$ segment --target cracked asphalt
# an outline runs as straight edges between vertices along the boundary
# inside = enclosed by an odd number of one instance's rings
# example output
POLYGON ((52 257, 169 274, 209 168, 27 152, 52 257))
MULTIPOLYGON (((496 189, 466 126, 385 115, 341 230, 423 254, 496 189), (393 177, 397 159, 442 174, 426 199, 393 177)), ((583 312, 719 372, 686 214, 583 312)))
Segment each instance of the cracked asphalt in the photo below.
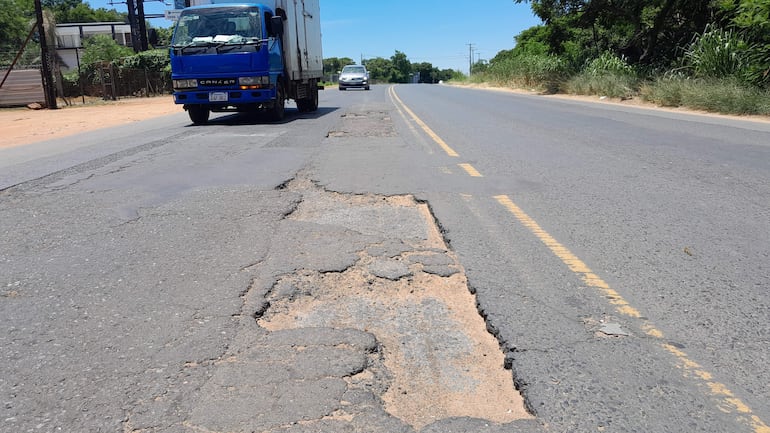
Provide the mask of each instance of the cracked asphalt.
MULTIPOLYGON (((211 138, 231 134, 233 120, 222 125, 179 132, 144 143, 97 156, 73 151, 53 161, 51 174, 17 181, 12 167, 0 196, 2 294, 0 312, 7 327, 1 336, 0 431, 179 432, 379 432, 540 431, 541 426, 525 409, 498 343, 486 329, 463 275, 463 268, 445 244, 428 207, 408 195, 344 194, 327 191, 312 181, 312 170, 302 164, 311 151, 288 152, 298 138, 286 138, 280 125, 264 133, 246 133, 244 144, 212 143, 211 138), (268 171, 254 176, 251 165, 265 154, 253 151, 255 146, 280 149, 258 165, 268 171), (210 164, 213 152, 225 168, 210 164)), ((395 137, 387 111, 375 110, 344 116, 327 126, 328 140, 359 136, 395 137)))
POLYGON ((318 113, 300 113, 291 106, 283 123, 264 123, 250 116, 216 115, 207 126, 192 126, 183 112, 0 151, 0 433, 77 431, 129 433, 334 432, 729 432, 766 433, 770 387, 768 340, 768 124, 444 86, 405 85, 358 92, 322 92, 318 113))

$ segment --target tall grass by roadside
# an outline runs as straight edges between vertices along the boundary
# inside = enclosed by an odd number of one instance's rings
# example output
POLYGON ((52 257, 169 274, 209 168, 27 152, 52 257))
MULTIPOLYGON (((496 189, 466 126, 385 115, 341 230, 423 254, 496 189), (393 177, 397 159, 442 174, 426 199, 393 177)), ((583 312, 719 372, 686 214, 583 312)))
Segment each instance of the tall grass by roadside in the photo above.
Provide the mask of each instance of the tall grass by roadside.
POLYGON ((770 90, 753 85, 744 78, 744 61, 738 59, 743 46, 735 40, 733 35, 707 32, 689 47, 683 60, 685 65, 676 72, 649 75, 628 64, 623 58, 607 53, 589 62, 578 72, 571 72, 565 62, 557 56, 529 54, 520 54, 493 61, 484 72, 473 74, 467 81, 473 83, 486 83, 494 86, 533 89, 550 93, 561 92, 575 94, 604 96, 624 99, 638 97, 661 106, 690 108, 728 114, 749 114, 770 115, 770 90))
POLYGON ((485 72, 471 76, 470 82, 486 82, 496 86, 534 89, 550 93, 556 93, 560 88, 562 82, 568 75, 565 62, 557 56, 521 54, 492 63, 491 63, 485 72))
POLYGON ((622 58, 610 53, 604 53, 599 57, 589 62, 581 72, 573 76, 564 83, 563 90, 568 93, 583 95, 597 95, 625 99, 633 97, 638 91, 640 79, 637 71, 622 58))
POLYGON ((747 85, 735 79, 694 79, 678 76, 672 77, 659 78, 642 86, 640 90, 640 95, 644 100, 652 102, 662 106, 675 107, 681 106, 713 112, 728 114, 747 114, 770 115, 770 91, 747 85))

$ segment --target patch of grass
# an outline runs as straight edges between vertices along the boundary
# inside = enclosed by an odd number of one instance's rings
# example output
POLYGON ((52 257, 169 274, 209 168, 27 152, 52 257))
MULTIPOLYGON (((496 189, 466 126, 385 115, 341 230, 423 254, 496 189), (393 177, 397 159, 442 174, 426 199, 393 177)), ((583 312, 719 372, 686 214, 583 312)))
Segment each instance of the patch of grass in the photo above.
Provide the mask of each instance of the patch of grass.
POLYGON ((743 84, 737 80, 695 79, 680 77, 671 77, 669 78, 661 78, 642 86, 640 92, 643 99, 663 106, 679 106, 726 114, 749 114, 770 115, 770 91, 743 84))
POLYGON ((639 84, 639 75, 635 69, 627 63, 625 58, 606 52, 600 56, 587 63, 581 72, 566 81, 563 90, 569 93, 584 95, 596 95, 617 98, 629 98, 637 93, 639 84))
POLYGON ((585 72, 572 77, 564 83, 563 90, 568 93, 583 95, 594 95, 625 99, 630 98, 638 93, 639 79, 634 76, 623 74, 606 73, 600 74, 585 73, 585 72))
POLYGON ((474 75, 474 79, 500 86, 533 89, 538 89, 550 93, 556 93, 567 75, 565 63, 559 57, 547 55, 533 55, 523 54, 492 63, 484 73, 474 75))

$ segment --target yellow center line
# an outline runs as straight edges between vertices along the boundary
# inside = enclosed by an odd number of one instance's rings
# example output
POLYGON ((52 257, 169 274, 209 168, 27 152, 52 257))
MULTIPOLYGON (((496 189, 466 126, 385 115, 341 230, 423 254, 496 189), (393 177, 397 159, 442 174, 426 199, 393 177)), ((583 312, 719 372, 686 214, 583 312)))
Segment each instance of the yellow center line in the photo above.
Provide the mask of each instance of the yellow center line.
POLYGON ((442 139, 410 109, 403 102, 397 95, 393 85, 388 89, 390 94, 397 102, 423 130, 435 142, 451 157, 459 157, 459 154, 456 152, 442 139))
MULTIPOLYGON (((540 227, 538 223, 529 216, 522 210, 506 195, 497 195, 494 199, 512 213, 519 222, 527 228, 539 239, 588 286, 594 288, 604 295, 620 314, 638 319, 642 318, 640 312, 634 308, 617 292, 598 276, 583 262, 540 227)), ((708 394, 718 402, 718 408, 727 413, 736 413, 738 421, 750 427, 756 433, 770 433, 770 429, 758 416, 754 415, 748 405, 738 398, 723 384, 713 380, 713 375, 704 369, 697 363, 689 358, 687 354, 673 345, 665 341, 663 333, 645 320, 642 329, 648 336, 660 340, 663 348, 676 357, 685 377, 697 377, 707 386, 708 394)))
POLYGON ((472 177, 483 177, 483 175, 474 168, 471 164, 463 163, 462 164, 458 164, 462 169, 466 171, 466 173, 472 177))
MULTIPOLYGON (((750 408, 722 383, 713 380, 713 375, 691 360, 685 352, 665 340, 665 335, 648 321, 617 292, 589 268, 586 264, 539 226, 539 224, 522 210, 506 194, 493 197, 512 214, 518 221, 532 232, 554 254, 587 285, 605 296, 619 314, 643 321, 641 328, 648 336, 659 341, 662 347, 675 357, 685 377, 694 377, 702 381, 709 396, 716 400, 718 409, 727 413, 735 413, 737 421, 751 428, 754 433, 770 433, 770 429, 750 408)), ((400 105, 423 130, 430 137, 451 157, 460 157, 457 153, 408 108, 396 94, 392 85, 389 92, 402 116, 400 105)), ((469 164, 457 164, 471 176, 482 177, 480 173, 469 164)))

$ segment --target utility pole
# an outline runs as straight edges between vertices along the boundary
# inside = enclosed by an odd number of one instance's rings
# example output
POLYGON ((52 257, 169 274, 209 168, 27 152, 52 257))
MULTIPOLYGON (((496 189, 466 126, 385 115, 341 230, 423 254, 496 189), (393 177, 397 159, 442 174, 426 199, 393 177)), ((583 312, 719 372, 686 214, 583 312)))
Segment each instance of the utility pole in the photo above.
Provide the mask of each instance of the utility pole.
POLYGON ((46 39, 46 35, 42 10, 41 0, 35 0, 34 2, 41 49, 42 72, 46 106, 50 109, 57 109, 56 92, 51 68, 52 64, 48 44, 46 39))
POLYGON ((469 43, 470 44, 467 44, 469 48, 469 77, 472 73, 472 66, 473 54, 472 56, 473 48, 473 44, 469 43))
POLYGON ((131 29, 131 34, 132 46, 135 52, 147 51, 148 47, 148 44, 143 3, 144 0, 126 0, 128 12, 128 18, 131 29))

